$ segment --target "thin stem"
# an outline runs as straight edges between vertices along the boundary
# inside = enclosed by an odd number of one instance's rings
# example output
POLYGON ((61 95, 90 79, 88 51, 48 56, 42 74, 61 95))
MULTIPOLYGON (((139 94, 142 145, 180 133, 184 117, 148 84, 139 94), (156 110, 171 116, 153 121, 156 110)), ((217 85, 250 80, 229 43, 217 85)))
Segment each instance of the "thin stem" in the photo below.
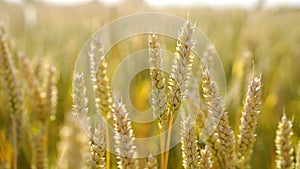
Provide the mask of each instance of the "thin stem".
POLYGON ((13 129, 13 144, 14 148, 13 146, 14 151, 14 155, 13 159, 14 157, 13 165, 13 169, 17 169, 18 159, 18 147, 17 134, 17 130, 16 121, 15 117, 12 121, 13 129))
POLYGON ((108 125, 106 125, 106 169, 110 169, 110 153, 109 148, 110 150, 109 136, 108 125))
POLYGON ((161 133, 160 138, 160 144, 161 156, 160 154, 161 158, 161 169, 163 169, 164 165, 164 152, 165 148, 164 139, 165 141, 164 137, 165 139, 163 128, 160 128, 160 135, 161 133))
POLYGON ((174 116, 173 118, 173 113, 171 113, 170 116, 169 126, 168 130, 167 145, 166 149, 167 151, 166 150, 165 165, 165 169, 167 169, 168 165, 169 150, 170 146, 171 138, 171 134, 173 122, 174 116))

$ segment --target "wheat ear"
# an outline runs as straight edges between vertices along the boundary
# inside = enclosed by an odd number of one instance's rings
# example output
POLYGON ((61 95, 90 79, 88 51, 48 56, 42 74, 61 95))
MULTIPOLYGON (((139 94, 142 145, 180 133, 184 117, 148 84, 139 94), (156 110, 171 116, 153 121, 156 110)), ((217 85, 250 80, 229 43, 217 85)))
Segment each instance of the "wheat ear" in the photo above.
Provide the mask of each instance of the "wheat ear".
POLYGON ((183 167, 186 169, 195 169, 199 168, 199 161, 198 142, 197 137, 194 129, 194 125, 191 117, 189 116, 188 115, 181 123, 181 144, 183 163, 183 167))
POLYGON ((8 102, 9 100, 8 109, 9 114, 12 118, 12 124, 14 153, 13 160, 13 169, 17 169, 17 165, 18 161, 17 160, 19 144, 18 143, 21 139, 22 118, 23 112, 23 106, 22 95, 19 87, 19 83, 17 79, 14 65, 11 56, 11 52, 8 45, 8 40, 5 34, 4 30, 0 24, 0 66, 1 64, 0 70, 4 80, 3 81, 8 90, 8 102))
MULTIPOLYGON (((112 105, 112 96, 109 79, 107 73, 107 67, 108 65, 104 55, 101 55, 99 60, 99 64, 96 73, 96 77, 94 89, 95 91, 96 103, 100 112, 108 118, 110 117, 112 105)), ((102 49, 104 48, 100 46, 97 48, 102 49)))
POLYGON ((244 160, 248 159, 251 154, 251 151, 253 147, 255 140, 256 135, 254 133, 256 128, 259 111, 261 92, 261 74, 260 76, 256 77, 252 80, 248 86, 248 89, 246 98, 244 102, 244 106, 243 110, 240 124, 239 128, 238 143, 237 150, 238 148, 238 155, 241 159, 243 161, 242 164, 245 165, 244 160))
POLYGON ((205 149, 201 149, 200 152, 200 160, 199 164, 200 164, 199 168, 202 169, 208 169, 212 168, 211 154, 209 150, 209 146, 207 145, 206 144, 205 149))
POLYGON ((118 163, 118 168, 120 169, 133 168, 138 168, 138 160, 134 158, 136 151, 135 139, 130 119, 129 120, 129 115, 126 109, 124 104, 117 99, 114 99, 113 110, 114 129, 114 133, 115 145, 117 155, 118 163))
POLYGON ((158 37, 154 34, 151 34, 148 39, 148 43, 150 60, 150 75, 152 82, 152 98, 151 98, 154 117, 159 119, 159 123, 161 127, 165 124, 167 123, 167 116, 165 113, 167 98, 165 94, 166 86, 164 73, 162 69, 162 61, 160 45, 158 37))
MULTIPOLYGON (((219 120, 217 127, 215 132, 218 134, 219 142, 220 143, 219 148, 210 152, 217 152, 217 154, 213 154, 213 156, 217 157, 219 164, 221 168, 227 168, 229 169, 234 168, 234 147, 235 143, 233 131, 229 123, 229 117, 227 112, 224 112, 224 104, 223 100, 220 96, 218 87, 216 83, 212 78, 208 68, 202 67, 202 81, 203 95, 206 101, 207 106, 208 110, 208 113, 212 113, 212 116, 219 120)), ((216 147, 217 140, 214 140, 214 137, 209 137, 208 142, 213 149, 215 145, 216 147)), ((213 161, 216 163, 218 161, 213 161)))
POLYGON ((84 78, 83 73, 75 73, 73 77, 73 89, 72 93, 73 105, 73 113, 76 115, 83 115, 87 117, 89 116, 88 113, 88 99, 86 95, 86 90, 84 78))
POLYGON ((174 64, 172 65, 171 76, 169 79, 168 86, 169 92, 168 101, 168 105, 171 113, 176 113, 179 109, 182 101, 187 93, 188 79, 190 78, 192 65, 193 61, 194 55, 192 51, 194 47, 195 43, 192 38, 194 33, 195 27, 189 20, 187 20, 181 29, 177 43, 176 51, 175 55, 174 64))
POLYGON ((276 168, 279 169, 290 169, 294 168, 294 157, 293 155, 294 151, 291 138, 293 134, 292 123, 292 122, 288 120, 288 119, 284 112, 283 115, 280 122, 279 122, 277 131, 276 132, 275 144, 276 148, 276 168))
POLYGON ((45 84, 45 92, 46 96, 45 99, 47 110, 49 111, 49 115, 52 119, 54 118, 56 114, 57 96, 56 78, 56 70, 53 66, 49 65, 47 65, 45 84))
POLYGON ((158 163, 156 158, 151 155, 149 155, 147 159, 147 161, 144 169, 157 169, 158 167, 158 163))

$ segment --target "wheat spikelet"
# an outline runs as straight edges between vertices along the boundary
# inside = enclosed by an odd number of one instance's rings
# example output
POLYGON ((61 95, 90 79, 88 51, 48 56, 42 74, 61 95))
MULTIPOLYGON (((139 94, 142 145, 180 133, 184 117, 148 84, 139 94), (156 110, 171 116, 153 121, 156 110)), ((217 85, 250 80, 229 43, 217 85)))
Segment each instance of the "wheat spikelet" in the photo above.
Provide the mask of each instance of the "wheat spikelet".
POLYGON ((151 155, 149 155, 149 158, 148 156, 147 161, 144 169, 157 169, 158 167, 157 159, 151 155))
POLYGON ((199 161, 198 142, 194 128, 194 126, 192 120, 190 116, 187 116, 181 123, 181 144, 183 163, 183 167, 186 169, 195 169, 199 168, 199 161))
POLYGON ((279 122, 277 131, 276 132, 275 144, 276 148, 276 168, 279 169, 290 169, 294 168, 294 160, 293 153, 294 151, 292 143, 291 138, 293 134, 292 126, 292 122, 288 120, 284 112, 283 115, 280 122, 279 122))
POLYGON ((106 139, 105 134, 106 134, 104 121, 100 120, 96 127, 94 131, 93 139, 89 141, 91 151, 92 163, 92 168, 95 169, 101 169, 106 168, 106 160, 105 156, 106 150, 106 139))
POLYGON ((164 126, 167 122, 166 106, 167 98, 165 94, 166 86, 164 73, 162 69, 162 60, 161 56, 160 45, 158 37, 154 34, 151 34, 148 39, 148 43, 150 60, 150 74, 152 82, 152 99, 151 97, 153 112, 154 118, 158 118, 160 126, 160 127, 164 126))
POLYGON ((96 103, 100 113, 101 113, 107 117, 108 118, 110 117, 112 104, 112 95, 110 86, 109 79, 107 75, 107 63, 104 56, 101 56, 99 61, 99 65, 96 73, 96 77, 95 92, 96 103))
POLYGON ((300 141, 298 141, 297 149, 296 156, 296 162, 295 169, 300 169, 300 141))
POLYGON ((137 159, 134 159, 135 154, 136 152, 136 148, 134 134, 132 129, 131 122, 128 116, 128 113, 124 105, 117 99, 114 100, 113 110, 114 130, 115 148, 116 148, 118 163, 118 168, 121 169, 134 168, 138 168, 138 163, 137 159))
POLYGON ((212 167, 211 154, 209 150, 209 146, 207 145, 206 144, 205 149, 200 150, 200 154, 199 169, 210 169, 212 167))
POLYGON ((247 159, 251 153, 250 153, 254 144, 256 135, 254 133, 256 128, 258 115, 259 111, 261 92, 261 76, 258 76, 253 79, 250 84, 249 84, 246 98, 244 102, 244 108, 242 113, 241 122, 239 128, 238 143, 238 147, 237 145, 239 156, 240 156, 244 159, 247 159))
POLYGON ((4 85, 8 90, 8 111, 9 115, 12 119, 12 126, 14 154, 13 165, 13 169, 17 169, 18 161, 18 148, 20 148, 20 146, 19 142, 21 141, 22 129, 22 118, 24 110, 23 106, 22 95, 20 89, 19 83, 17 79, 14 65, 11 57, 11 53, 10 48, 8 43, 8 39, 5 34, 3 27, 0 24, 0 65, 1 65, 0 69, 1 75, 3 78, 4 85))
MULTIPOLYGON (((219 149, 210 152, 217 152, 217 154, 211 154, 215 157, 212 159, 218 159, 219 161, 218 162, 214 161, 214 163, 220 163, 215 165, 220 165, 221 168, 233 168, 234 166, 234 146, 235 142, 233 132, 231 127, 229 124, 229 120, 228 113, 224 111, 224 103, 219 93, 218 87, 216 83, 211 77, 209 70, 206 68, 202 67, 202 82, 203 82, 202 86, 204 94, 203 95, 206 100, 206 102, 208 109, 208 113, 212 113, 212 117, 216 118, 213 120, 217 120, 219 119, 216 130, 217 134, 218 132, 219 144, 220 142, 219 149)), ((213 139, 213 137, 210 137, 208 141, 209 142, 215 146, 217 140, 213 139)), ((212 149, 215 147, 211 147, 212 149)))

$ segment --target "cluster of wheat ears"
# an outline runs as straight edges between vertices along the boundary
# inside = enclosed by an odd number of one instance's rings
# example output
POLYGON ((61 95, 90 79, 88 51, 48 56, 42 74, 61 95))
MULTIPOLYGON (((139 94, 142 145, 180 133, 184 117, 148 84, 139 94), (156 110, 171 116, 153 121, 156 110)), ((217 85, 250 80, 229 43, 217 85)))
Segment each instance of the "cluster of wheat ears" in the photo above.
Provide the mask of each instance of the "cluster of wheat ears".
MULTIPOLYGON (((250 81, 241 116, 238 133, 236 137, 229 123, 229 116, 225 109, 224 102, 219 92, 218 86, 207 66, 203 64, 199 66, 201 77, 202 95, 205 101, 205 106, 201 106, 201 109, 197 110, 195 119, 188 115, 184 116, 181 122, 181 138, 182 166, 186 169, 198 168, 203 169, 216 168, 214 169, 251 168, 250 161, 256 137, 255 133, 261 101, 260 100, 262 92, 261 75, 254 76, 250 81), (208 138, 202 141, 203 136, 208 138), (200 139, 204 144, 199 144, 200 139), (217 121, 214 123, 208 122, 217 121)), ((12 168, 17 169, 18 153, 22 147, 23 128, 28 127, 29 124, 32 147, 32 167, 40 169, 47 168, 47 146, 44 140, 47 135, 46 131, 51 117, 55 115, 56 105, 56 96, 55 69, 49 64, 36 66, 36 71, 32 70, 26 57, 22 54, 18 55, 21 72, 27 83, 27 94, 20 87, 21 81, 13 63, 12 54, 12 47, 2 27, 0 33, 0 67, 3 84, 7 90, 7 111, 11 118, 13 138, 12 145, 14 153, 12 168), (26 106, 27 102, 23 100, 24 95, 32 96, 35 100, 31 106, 26 106), (22 124, 23 116, 30 116, 28 124, 22 124)), ((114 134, 113 138, 117 157, 117 167, 121 169, 128 169, 141 168, 139 162, 144 159, 136 159, 137 148, 135 137, 128 111, 120 98, 114 97, 111 91, 111 85, 107 73, 108 64, 105 58, 103 46, 97 37, 90 41, 90 49, 88 53, 90 66, 90 75, 95 97, 96 112, 102 115, 103 119, 97 119, 97 125, 92 124, 89 111, 89 101, 83 72, 76 72, 73 77, 73 112, 77 115, 83 115, 87 117, 87 121, 91 123, 89 129, 90 137, 89 141, 91 168, 111 168, 111 162, 110 154, 107 150, 110 146, 109 140, 108 127, 104 120, 111 118, 113 122, 114 134)), ((164 169, 168 168, 170 142, 172 138, 172 128, 175 117, 181 113, 181 106, 187 99, 189 81, 194 58, 193 49, 196 44, 193 38, 195 27, 188 19, 183 25, 179 33, 173 65, 168 80, 162 68, 163 63, 158 35, 151 34, 148 41, 149 53, 150 73, 152 88, 151 100, 152 104, 153 116, 157 119, 157 123, 160 133, 167 131, 166 135, 160 135, 160 148, 161 154, 154 156, 150 155, 146 160, 144 168, 149 169, 159 168, 164 169)), ((300 147, 295 154, 291 139, 293 133, 291 120, 290 122, 284 113, 276 131, 276 169, 300 168, 300 147)))

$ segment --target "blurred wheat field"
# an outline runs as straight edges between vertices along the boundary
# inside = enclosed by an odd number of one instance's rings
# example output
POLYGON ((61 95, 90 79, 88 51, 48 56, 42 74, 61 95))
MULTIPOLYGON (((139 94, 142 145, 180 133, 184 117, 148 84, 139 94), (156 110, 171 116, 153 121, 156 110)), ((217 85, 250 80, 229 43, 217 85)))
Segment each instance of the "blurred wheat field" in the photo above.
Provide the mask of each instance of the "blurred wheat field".
MULTIPOLYGON (((290 8, 245 10, 241 9, 220 9, 198 8, 183 9, 171 8, 161 8, 157 9, 146 6, 141 3, 136 4, 128 2, 115 6, 104 6, 95 2, 78 6, 68 6, 64 7, 47 5, 40 2, 24 4, 10 4, 0 1, 0 19, 13 42, 14 53, 13 57, 16 61, 16 68, 20 65, 16 58, 18 52, 24 52, 34 62, 41 58, 46 58, 57 70, 57 81, 58 95, 56 119, 49 124, 48 136, 48 146, 49 163, 51 167, 55 168, 58 161, 68 157, 72 158, 71 154, 66 155, 67 151, 62 154, 60 150, 64 148, 59 147, 59 141, 63 140, 58 130, 69 132, 66 128, 71 128, 74 133, 82 131, 69 118, 72 107, 71 92, 72 75, 76 59, 82 47, 87 39, 102 26, 119 17, 139 12, 153 11, 173 14, 185 18, 188 10, 190 19, 197 21, 197 27, 205 33, 215 46, 222 61, 225 71, 227 83, 227 92, 226 105, 230 118, 230 123, 237 133, 242 109, 243 99, 246 94, 249 78, 253 71, 263 73, 262 77, 263 89, 261 112, 259 116, 256 133, 257 137, 251 162, 253 168, 275 168, 275 148, 274 141, 278 122, 279 122, 284 108, 289 119, 293 119, 294 133, 292 140, 294 145, 298 145, 296 141, 300 134, 300 73, 300 51, 300 10, 290 8), (252 67, 255 62, 255 68, 252 67)), ((5 159, 12 149, 3 145, 9 144, 6 135, 9 133, 5 105, 5 90, 0 77, 0 149, 0 159, 5 159)), ((170 161, 170 168, 177 168, 180 156, 179 147, 175 147, 171 152, 170 161)), ((19 162, 26 168, 31 168, 25 153, 24 159, 19 162)), ((137 107, 144 108, 149 106, 146 100, 142 103, 136 101, 137 107)), ((121 48, 112 55, 127 51, 121 48)), ((86 148, 83 141, 79 139, 82 149, 86 148)))

